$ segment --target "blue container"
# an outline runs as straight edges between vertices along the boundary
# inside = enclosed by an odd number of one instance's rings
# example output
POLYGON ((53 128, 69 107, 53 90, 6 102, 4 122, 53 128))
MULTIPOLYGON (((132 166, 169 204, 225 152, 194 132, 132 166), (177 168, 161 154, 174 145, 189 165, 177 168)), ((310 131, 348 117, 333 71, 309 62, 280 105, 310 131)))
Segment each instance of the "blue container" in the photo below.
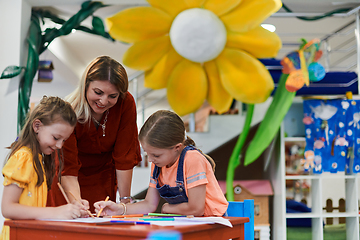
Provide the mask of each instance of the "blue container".
POLYGON ((254 200, 252 199, 247 199, 242 202, 234 201, 229 201, 229 203, 227 211, 227 216, 232 217, 247 217, 249 218, 249 222, 245 223, 244 226, 244 234, 245 240, 253 240, 254 238, 254 200))
POLYGON ((181 240, 182 238, 180 233, 176 231, 157 231, 149 234, 147 240, 165 240, 163 239, 170 240, 181 240))

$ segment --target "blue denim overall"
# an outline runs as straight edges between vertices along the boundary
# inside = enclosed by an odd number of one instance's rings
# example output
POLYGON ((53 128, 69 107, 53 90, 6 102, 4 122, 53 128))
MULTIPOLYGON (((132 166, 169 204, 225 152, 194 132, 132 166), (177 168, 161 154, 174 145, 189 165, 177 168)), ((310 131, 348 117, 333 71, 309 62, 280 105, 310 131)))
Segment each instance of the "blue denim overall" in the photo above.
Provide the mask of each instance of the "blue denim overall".
POLYGON ((188 202, 188 197, 187 197, 184 185, 184 178, 183 167, 184 159, 185 155, 188 150, 195 150, 197 149, 192 146, 186 146, 182 151, 179 159, 177 172, 176 187, 170 187, 167 183, 160 187, 158 179, 161 170, 162 169, 156 166, 155 167, 153 173, 153 177, 157 184, 156 183, 156 188, 158 191, 161 197, 165 200, 170 204, 177 204, 185 202, 188 202))

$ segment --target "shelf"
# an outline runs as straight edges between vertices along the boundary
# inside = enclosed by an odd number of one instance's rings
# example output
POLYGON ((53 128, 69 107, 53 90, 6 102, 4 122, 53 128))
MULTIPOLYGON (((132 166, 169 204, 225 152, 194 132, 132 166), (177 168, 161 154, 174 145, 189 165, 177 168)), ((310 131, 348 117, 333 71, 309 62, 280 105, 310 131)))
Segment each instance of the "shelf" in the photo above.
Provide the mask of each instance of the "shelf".
MULTIPOLYGON (((273 222, 275 227, 273 231, 273 239, 287 240, 287 227, 288 219, 292 219, 292 224, 299 219, 299 224, 304 219, 311 219, 311 224, 312 240, 323 240, 325 227, 331 224, 331 218, 334 225, 338 224, 346 218, 346 240, 360 240, 359 233, 359 216, 360 174, 345 174, 345 172, 340 172, 334 173, 324 172, 320 174, 304 173, 299 162, 304 157, 301 151, 290 154, 288 153, 292 151, 296 151, 296 148, 292 149, 292 145, 297 145, 301 150, 305 148, 306 141, 305 137, 289 137, 285 137, 285 129, 293 129, 288 133, 296 133, 292 135, 298 136, 301 135, 300 126, 295 132, 296 124, 302 124, 299 114, 299 103, 293 111, 296 115, 290 117, 287 125, 283 122, 280 131, 280 137, 277 145, 279 161, 274 161, 271 165, 272 182, 274 190, 274 212, 276 212, 273 222), (304 212, 288 213, 286 208, 287 204, 286 199, 288 198, 294 199, 297 202, 305 202, 312 212, 304 212), (291 170, 300 175, 291 175, 291 170), (327 213, 324 207, 330 211, 327 213), (324 222, 329 224, 324 226, 324 222)), ((296 207, 292 210, 296 211, 296 207)))
POLYGON ((308 180, 317 179, 355 179, 359 178, 360 180, 360 176, 358 175, 341 175, 335 174, 331 175, 323 174, 317 174, 315 175, 287 175, 285 176, 285 180, 300 180, 304 179, 308 180))
POLYGON ((322 217, 326 218, 341 217, 355 217, 359 215, 359 213, 357 212, 343 212, 341 213, 321 213, 322 217))
POLYGON ((312 213, 308 212, 310 213, 286 213, 286 217, 287 219, 298 218, 319 218, 320 216, 321 215, 316 213, 312 213))
POLYGON ((305 142, 305 137, 285 137, 284 140, 286 142, 305 142))
POLYGON ((308 212, 306 213, 286 213, 285 217, 287 218, 285 219, 301 218, 299 219, 308 218, 321 218, 319 217, 326 218, 330 218, 349 217, 356 217, 360 214, 359 213, 353 212, 335 213, 316 213, 308 212))

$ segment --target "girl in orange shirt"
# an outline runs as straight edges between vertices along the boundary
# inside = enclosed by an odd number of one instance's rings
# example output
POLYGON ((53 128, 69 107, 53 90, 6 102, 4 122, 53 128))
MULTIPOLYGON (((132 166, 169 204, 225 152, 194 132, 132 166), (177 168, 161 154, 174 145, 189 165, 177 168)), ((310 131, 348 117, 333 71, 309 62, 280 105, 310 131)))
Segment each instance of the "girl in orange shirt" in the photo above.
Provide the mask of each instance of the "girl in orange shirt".
MULTIPOLYGON (((71 219, 80 217, 83 210, 86 214, 86 209, 79 205, 69 204, 58 207, 46 207, 47 193, 48 189, 51 185, 55 171, 54 162, 54 155, 58 154, 65 141, 71 134, 77 121, 75 113, 70 104, 57 97, 44 97, 30 114, 21 132, 17 141, 13 143, 6 163, 2 171, 4 178, 4 187, 1 208, 3 217, 11 219, 43 219, 48 218, 71 219)), ((9 226, 4 226, 0 239, 9 239, 9 226)))
POLYGON ((175 113, 170 111, 160 110, 151 115, 144 124, 139 133, 139 139, 144 150, 147 153, 148 159, 152 163, 152 173, 149 186, 145 200, 137 203, 127 204, 101 201, 94 204, 95 209, 98 213, 103 208, 102 215, 116 215, 141 213, 145 214, 155 211, 159 203, 160 197, 164 198, 167 202, 162 207, 162 213, 167 213, 200 216, 223 216, 227 209, 228 203, 218 184, 213 171, 215 164, 213 160, 196 148, 193 140, 185 136, 185 127, 181 118, 175 113))

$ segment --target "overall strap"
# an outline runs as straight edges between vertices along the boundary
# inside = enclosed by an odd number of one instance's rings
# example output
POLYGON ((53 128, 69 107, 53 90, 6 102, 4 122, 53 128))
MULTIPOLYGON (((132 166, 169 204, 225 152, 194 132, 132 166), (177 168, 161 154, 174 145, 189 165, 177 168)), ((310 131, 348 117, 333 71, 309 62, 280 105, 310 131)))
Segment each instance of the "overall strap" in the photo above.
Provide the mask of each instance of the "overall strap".
POLYGON ((183 171, 184 159, 185 156, 187 151, 190 150, 196 150, 196 148, 194 146, 190 145, 188 146, 186 146, 182 151, 180 155, 178 166, 177 173, 177 177, 176 182, 180 184, 183 184, 184 182, 184 175, 183 171))
POLYGON ((156 182, 157 180, 158 176, 159 177, 161 167, 160 169, 159 167, 155 165, 154 167, 153 174, 153 178, 156 182))
MULTIPOLYGON (((186 146, 182 151, 180 155, 177 172, 177 177, 176 182, 179 183, 184 183, 183 166, 184 159, 185 155, 188 150, 196 150, 196 148, 194 146, 190 145, 188 146, 186 146)), ((161 170, 162 169, 157 166, 155 164, 154 169, 152 174, 155 181, 157 181, 157 179, 159 176, 161 170)))

